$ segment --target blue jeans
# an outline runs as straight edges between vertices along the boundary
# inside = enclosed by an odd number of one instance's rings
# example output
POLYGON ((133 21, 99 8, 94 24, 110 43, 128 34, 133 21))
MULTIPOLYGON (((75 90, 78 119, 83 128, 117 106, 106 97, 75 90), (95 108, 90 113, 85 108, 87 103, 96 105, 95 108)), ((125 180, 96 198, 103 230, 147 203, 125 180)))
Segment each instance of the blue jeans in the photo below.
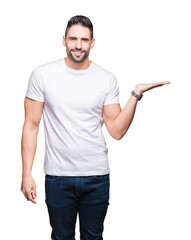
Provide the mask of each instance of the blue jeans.
POLYGON ((77 177, 71 176, 57 176, 45 175, 45 190, 46 198, 45 200, 48 210, 50 222, 52 229, 51 240, 75 240, 75 228, 77 213, 79 213, 79 218, 80 240, 103 240, 102 234, 104 229, 104 221, 109 203, 110 174, 104 175, 82 176, 77 177))

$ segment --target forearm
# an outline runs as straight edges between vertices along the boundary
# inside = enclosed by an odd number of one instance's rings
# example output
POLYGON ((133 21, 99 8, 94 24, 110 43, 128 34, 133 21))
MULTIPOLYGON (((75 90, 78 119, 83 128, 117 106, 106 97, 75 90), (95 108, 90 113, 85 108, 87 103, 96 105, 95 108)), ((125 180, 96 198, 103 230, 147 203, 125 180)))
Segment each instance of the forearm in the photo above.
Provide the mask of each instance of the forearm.
POLYGON ((114 134, 116 135, 118 140, 122 138, 125 134, 130 126, 132 121, 133 120, 138 100, 133 96, 130 96, 129 100, 128 101, 123 110, 122 110, 114 121, 113 126, 114 126, 113 129, 114 129, 116 133, 114 134))
POLYGON ((38 128, 36 127, 34 127, 26 123, 23 126, 23 131, 21 143, 22 164, 22 174, 23 176, 27 176, 31 175, 32 171, 32 168, 36 150, 37 142, 38 128))

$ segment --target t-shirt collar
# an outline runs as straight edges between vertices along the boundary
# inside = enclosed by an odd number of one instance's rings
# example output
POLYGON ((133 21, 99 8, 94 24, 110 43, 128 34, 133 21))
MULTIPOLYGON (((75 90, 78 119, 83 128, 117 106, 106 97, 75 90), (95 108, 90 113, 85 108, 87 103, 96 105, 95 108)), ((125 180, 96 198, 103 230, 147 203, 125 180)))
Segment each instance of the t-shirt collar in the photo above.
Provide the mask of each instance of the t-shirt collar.
POLYGON ((63 57, 62 60, 64 64, 65 69, 68 71, 73 72, 71 73, 81 74, 90 72, 93 68, 94 64, 94 63, 92 60, 91 63, 88 68, 81 70, 74 69, 69 67, 66 63, 63 57))

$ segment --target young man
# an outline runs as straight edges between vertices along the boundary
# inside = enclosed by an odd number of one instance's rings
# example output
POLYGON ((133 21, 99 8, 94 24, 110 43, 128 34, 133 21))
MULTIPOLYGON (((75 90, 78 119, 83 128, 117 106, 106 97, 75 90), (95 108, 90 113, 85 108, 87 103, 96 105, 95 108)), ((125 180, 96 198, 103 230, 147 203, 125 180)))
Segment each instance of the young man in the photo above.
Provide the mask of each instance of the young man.
POLYGON ((75 240, 75 226, 77 214, 79 212, 80 232, 80 240, 101 240, 103 232, 103 225, 109 203, 110 172, 107 155, 108 151, 106 143, 101 129, 104 122, 110 135, 117 140, 121 139, 127 131, 133 119, 137 103, 144 92, 155 87, 161 86, 170 82, 162 82, 146 84, 137 84, 124 109, 122 111, 119 102, 119 87, 118 82, 114 74, 104 69, 94 62, 89 60, 89 52, 94 46, 95 40, 93 37, 93 26, 90 20, 84 16, 74 16, 69 20, 63 40, 63 45, 66 47, 67 57, 41 65, 34 69, 29 80, 25 101, 25 121, 23 126, 22 145, 22 155, 23 169, 21 189, 27 200, 36 203, 36 185, 31 173, 36 149, 38 129, 41 118, 41 114, 43 113, 45 135, 45 155, 44 162, 46 202, 49 214, 52 230, 51 239, 56 240, 75 240))

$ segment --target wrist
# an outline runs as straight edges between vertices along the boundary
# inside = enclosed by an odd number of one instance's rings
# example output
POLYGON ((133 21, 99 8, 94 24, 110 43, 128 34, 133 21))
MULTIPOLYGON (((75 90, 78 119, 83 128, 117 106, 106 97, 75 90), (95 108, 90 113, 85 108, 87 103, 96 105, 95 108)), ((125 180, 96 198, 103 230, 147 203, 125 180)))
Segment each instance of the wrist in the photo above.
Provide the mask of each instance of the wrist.
POLYGON ((143 92, 140 90, 135 88, 134 92, 138 95, 141 96, 143 92))
POLYGON ((31 172, 27 173, 22 173, 22 177, 24 178, 27 177, 31 177, 32 176, 31 172))
POLYGON ((138 101, 140 101, 143 96, 139 91, 136 91, 135 93, 134 89, 131 93, 135 98, 137 98, 138 101))

